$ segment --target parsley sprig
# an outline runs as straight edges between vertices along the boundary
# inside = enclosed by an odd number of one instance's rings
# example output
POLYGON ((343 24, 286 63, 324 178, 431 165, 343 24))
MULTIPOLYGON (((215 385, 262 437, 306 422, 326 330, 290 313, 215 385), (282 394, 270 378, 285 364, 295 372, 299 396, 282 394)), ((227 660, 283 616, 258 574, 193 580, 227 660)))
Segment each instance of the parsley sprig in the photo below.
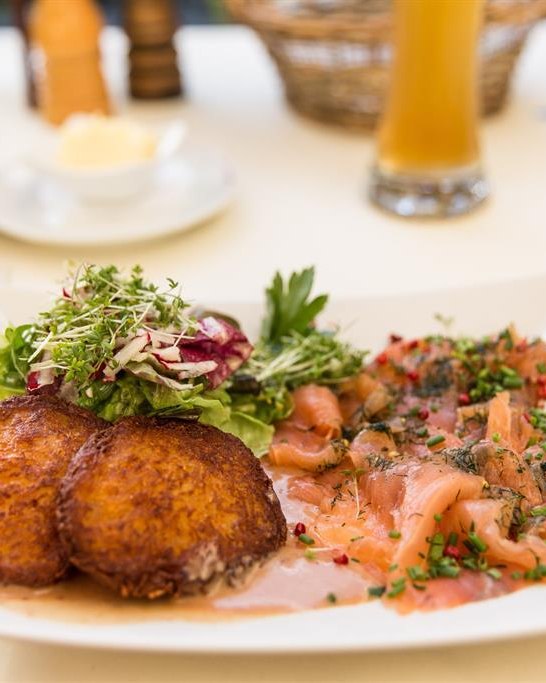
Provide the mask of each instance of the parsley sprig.
POLYGON ((304 335, 308 332, 317 315, 323 310, 328 300, 328 296, 323 294, 309 301, 314 279, 314 268, 310 267, 298 273, 294 272, 286 283, 280 273, 276 273, 271 284, 266 290, 266 302, 267 312, 262 323, 262 338, 270 342, 277 342, 287 335, 297 333, 304 335))
POLYGON ((359 372, 366 353, 352 347, 338 338, 338 330, 320 330, 315 327, 315 318, 324 309, 329 297, 323 294, 310 300, 314 277, 314 267, 291 275, 286 283, 278 272, 266 292, 267 312, 262 324, 262 334, 251 357, 235 376, 231 385, 231 392, 238 410, 254 415, 269 423, 285 418, 292 410, 290 391, 305 384, 314 383, 325 385, 335 385, 359 372))

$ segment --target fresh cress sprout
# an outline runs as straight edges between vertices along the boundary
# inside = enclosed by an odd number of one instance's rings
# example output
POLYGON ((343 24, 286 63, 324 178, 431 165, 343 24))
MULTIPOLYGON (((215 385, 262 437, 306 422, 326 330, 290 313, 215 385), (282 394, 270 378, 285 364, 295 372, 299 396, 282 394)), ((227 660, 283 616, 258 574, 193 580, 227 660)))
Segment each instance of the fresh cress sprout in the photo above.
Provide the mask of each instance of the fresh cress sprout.
POLYGON ((41 314, 34 328, 32 345, 34 350, 28 361, 32 363, 32 370, 53 370, 58 374, 62 373, 66 382, 74 381, 83 391, 89 386, 103 368, 112 362, 120 341, 134 337, 139 330, 151 331, 158 330, 174 331, 181 336, 194 334, 196 329, 196 320, 185 313, 189 305, 181 298, 177 281, 169 280, 167 289, 162 291, 155 285, 144 280, 141 267, 135 266, 126 279, 114 265, 105 266, 81 265, 70 277, 69 282, 63 289, 63 296, 58 299, 50 310, 41 314))

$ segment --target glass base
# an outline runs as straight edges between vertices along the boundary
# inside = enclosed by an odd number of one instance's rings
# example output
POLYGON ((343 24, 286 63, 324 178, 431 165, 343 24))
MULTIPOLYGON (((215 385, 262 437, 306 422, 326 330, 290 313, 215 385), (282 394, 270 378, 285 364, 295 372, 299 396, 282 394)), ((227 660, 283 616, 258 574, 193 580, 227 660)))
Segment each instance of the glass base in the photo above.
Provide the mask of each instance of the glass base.
POLYGON ((437 218, 454 216, 467 213, 479 205, 487 198, 489 191, 484 176, 479 168, 457 170, 455 174, 439 174, 435 177, 431 176, 404 175, 385 172, 375 166, 372 173, 369 195, 371 201, 380 207, 399 216, 408 217, 430 217, 437 218))

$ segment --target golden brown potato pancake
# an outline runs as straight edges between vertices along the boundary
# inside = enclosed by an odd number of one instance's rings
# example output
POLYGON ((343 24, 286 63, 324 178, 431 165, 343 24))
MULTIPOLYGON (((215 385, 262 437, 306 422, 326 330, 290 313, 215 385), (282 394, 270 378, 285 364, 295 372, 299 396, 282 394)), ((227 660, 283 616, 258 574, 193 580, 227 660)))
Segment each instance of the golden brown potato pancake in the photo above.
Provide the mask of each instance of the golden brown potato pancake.
POLYGON ((11 398, 0 403, 0 582, 36 586, 46 585, 60 579, 67 570, 68 560, 59 539, 56 526, 56 500, 60 484, 71 458, 90 436, 105 424, 89 412, 50 396, 31 395, 11 398))
POLYGON ((184 595, 204 590, 212 580, 222 576, 230 583, 248 568, 280 547, 286 540, 286 523, 270 480, 253 454, 239 439, 210 426, 183 420, 134 417, 124 419, 108 430, 92 437, 74 457, 62 486, 59 507, 59 530, 69 558, 74 565, 124 596, 156 598, 165 595, 184 595))

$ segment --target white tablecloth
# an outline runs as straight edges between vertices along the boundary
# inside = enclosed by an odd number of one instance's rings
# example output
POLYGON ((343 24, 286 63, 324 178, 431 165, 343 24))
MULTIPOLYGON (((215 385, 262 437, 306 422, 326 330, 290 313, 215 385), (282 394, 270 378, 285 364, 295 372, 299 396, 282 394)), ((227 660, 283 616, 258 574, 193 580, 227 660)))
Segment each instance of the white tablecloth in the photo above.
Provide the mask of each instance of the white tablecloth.
MULTIPOLYGON (((242 28, 186 28, 181 37, 182 61, 187 87, 186 102, 128 105, 123 96, 123 38, 113 29, 105 35, 105 53, 109 77, 121 110, 150 121, 184 114, 195 141, 219 147, 231 158, 239 174, 240 191, 235 205, 220 218, 186 234, 146 244, 104 249, 37 248, 0 236, 0 280, 21 284, 49 283, 60 275, 65 259, 82 259, 126 265, 140 262, 151 276, 169 275, 181 279, 187 295, 197 299, 256 299, 275 268, 287 271, 310 263, 318 266, 318 287, 338 295, 361 295, 407 291, 519 277, 546 270, 546 24, 536 29, 518 69, 511 105, 501 114, 483 124, 484 158, 493 193, 490 202, 474 214, 447 222, 406 222, 377 211, 364 200, 367 171, 374 155, 371 138, 310 122, 291 113, 283 102, 279 79, 255 36, 242 28)), ((185 657, 103 653, 0 642, 0 681, 222 681, 226 683, 288 681, 497 681, 546 681, 543 663, 546 637, 511 643, 396 654, 282 657, 185 657)), ((24 106, 17 36, 8 29, 0 31, 0 165, 16 153, 26 128, 37 123, 24 106)))
MULTIPOLYGON (((543 271, 546 248, 546 76, 546 24, 538 29, 521 62, 511 105, 499 116, 487 120, 483 127, 484 157, 493 192, 489 204, 473 214, 447 222, 410 223, 384 214, 369 205, 364 196, 368 169, 374 154, 370 137, 312 123, 289 112, 282 98, 279 78, 257 38, 242 28, 188 28, 182 35, 182 58, 188 93, 185 103, 131 105, 130 112, 148 120, 184 113, 195 141, 215 145, 231 158, 239 174, 240 188, 237 203, 221 218, 193 232, 142 245, 111 249, 35 248, 0 237, 0 270, 10 269, 16 282, 41 281, 58 277, 63 259, 82 258, 126 264, 141 262, 153 276, 167 274, 180 278, 191 297, 217 297, 219 289, 229 298, 255 297, 275 268, 289 269, 316 263, 320 287, 339 294, 364 294, 426 288, 518 276, 543 271)), ((13 153, 32 118, 23 105, 16 37, 6 32, 0 41, 0 115, 1 155, 13 153)), ((123 44, 118 33, 109 33, 107 61, 115 90, 121 92, 123 44)))

